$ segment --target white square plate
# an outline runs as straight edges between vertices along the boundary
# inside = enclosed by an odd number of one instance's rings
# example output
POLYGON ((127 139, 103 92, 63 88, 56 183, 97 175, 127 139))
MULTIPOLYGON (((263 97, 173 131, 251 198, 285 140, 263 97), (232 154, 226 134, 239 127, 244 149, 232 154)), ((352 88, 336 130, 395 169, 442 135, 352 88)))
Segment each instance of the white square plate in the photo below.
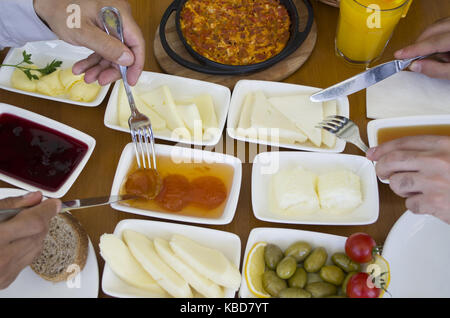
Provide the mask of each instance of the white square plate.
MULTIPOLYGON (((11 49, 2 64, 16 64, 23 60, 22 53, 25 49, 28 54, 32 54, 32 60, 34 64, 44 66, 55 59, 62 61, 61 69, 70 67, 77 61, 87 58, 93 51, 83 47, 73 46, 61 40, 49 41, 33 42, 27 43, 24 47, 20 48, 11 49)), ((72 100, 63 96, 54 97, 38 93, 25 91, 16 89, 12 86, 10 79, 15 69, 11 67, 4 66, 0 68, 0 88, 10 91, 31 96, 80 106, 93 107, 100 105, 104 99, 109 89, 110 85, 102 87, 96 99, 91 102, 80 102, 72 100)))
MULTIPOLYGON (((373 120, 368 123, 367 130, 368 139, 370 148, 378 146, 378 130, 385 128, 397 127, 420 126, 447 125, 450 123, 450 115, 428 115, 424 116, 417 116, 399 117, 373 120)), ((379 179, 382 183, 389 184, 389 180, 385 180, 379 179)))
MULTIPOLYGON (((56 283, 45 280, 35 273, 29 266, 23 269, 18 276, 10 286, 4 290, 0 290, 0 298, 97 298, 99 287, 99 273, 97 259, 91 240, 89 239, 88 255, 85 266, 79 274, 66 281, 56 283)), ((24 195, 26 191, 18 189, 6 188, 0 188, 0 199, 24 195)))
POLYGON ((341 154, 308 153, 304 152, 268 152, 259 154, 255 159, 252 171, 252 204, 255 217, 261 220, 271 222, 295 224, 336 225, 360 225, 373 223, 378 219, 379 211, 379 198, 377 180, 374 166, 371 161, 361 156, 341 154), (352 212, 342 215, 334 215, 321 211, 310 214, 305 214, 300 216, 290 217, 271 211, 271 184, 273 175, 278 173, 281 169, 300 166, 317 174, 329 172, 339 169, 346 169, 351 171, 360 176, 363 199, 363 203, 352 212))
MULTIPOLYGON (((257 139, 244 138, 236 134, 236 130, 239 120, 243 104, 245 99, 248 94, 257 91, 263 91, 267 98, 271 97, 282 96, 297 94, 312 94, 321 90, 313 87, 285 83, 264 81, 248 80, 241 80, 236 85, 233 91, 228 117, 227 130, 229 136, 234 139, 242 141, 291 149, 318 152, 340 153, 344 151, 346 144, 346 142, 341 139, 337 139, 336 144, 334 148, 322 148, 299 144, 275 144, 269 141, 265 141, 257 139)), ((349 102, 347 97, 342 97, 337 100, 338 115, 349 117, 349 102)))
POLYGON ((44 196, 54 198, 61 198, 67 193, 84 168, 93 152, 96 144, 96 140, 90 136, 82 132, 71 127, 51 119, 15 106, 0 103, 0 115, 4 113, 12 114, 18 117, 23 118, 41 125, 52 129, 83 142, 88 146, 87 152, 81 161, 73 171, 69 177, 57 191, 51 192, 34 186, 1 173, 0 174, 0 180, 29 191, 41 191, 44 196))
MULTIPOLYGON (((231 222, 235 214, 240 191, 242 175, 242 164, 240 160, 232 156, 195 149, 165 145, 155 144, 155 152, 160 156, 165 156, 174 158, 178 161, 188 159, 192 162, 219 163, 231 165, 234 169, 234 173, 231 187, 223 213, 219 218, 205 218, 199 217, 178 215, 177 213, 150 211, 122 205, 118 202, 111 205, 112 208, 125 212, 137 214, 146 216, 185 222, 222 225, 227 224, 231 222)), ((118 195, 122 184, 126 177, 131 164, 136 160, 134 145, 131 143, 124 148, 117 168, 111 192, 111 195, 118 195)))
MULTIPOLYGON (((239 269, 241 250, 241 242, 239 237, 232 233, 204 228, 178 224, 153 221, 137 220, 130 219, 119 222, 116 227, 113 234, 121 238, 123 231, 127 229, 136 231, 146 235, 150 238, 154 238, 158 237, 169 240, 173 234, 181 234, 205 246, 219 250, 239 269)), ((145 292, 126 283, 113 273, 108 264, 105 264, 102 279, 102 290, 107 294, 111 296, 124 298, 139 297, 149 297, 153 296, 145 292)), ((229 289, 225 289, 225 298, 235 298, 235 291, 229 289)))
POLYGON ((317 232, 277 228, 255 228, 250 232, 245 251, 241 286, 239 293, 239 297, 244 298, 256 298, 250 291, 246 282, 245 275, 245 263, 248 257, 249 252, 256 242, 264 242, 278 245, 283 251, 285 249, 297 241, 307 241, 313 248, 320 247, 324 247, 328 254, 328 263, 331 263, 330 259, 332 254, 345 251, 345 242, 347 238, 345 237, 322 233, 317 232))
MULTIPOLYGON (((208 146, 214 146, 220 141, 228 113, 231 96, 230 89, 224 86, 203 81, 158 73, 148 72, 144 71, 135 87, 136 94, 141 94, 151 91, 165 85, 168 86, 175 100, 189 99, 198 95, 207 93, 211 95, 213 99, 215 110, 219 124, 219 128, 217 132, 211 140, 200 142, 189 140, 187 141, 180 138, 173 138, 171 130, 154 131, 155 138, 168 141, 189 144, 208 146)), ((120 86, 123 82, 117 81, 111 93, 105 114, 104 121, 105 126, 112 129, 129 133, 129 129, 121 126, 118 121, 118 94, 120 86)))

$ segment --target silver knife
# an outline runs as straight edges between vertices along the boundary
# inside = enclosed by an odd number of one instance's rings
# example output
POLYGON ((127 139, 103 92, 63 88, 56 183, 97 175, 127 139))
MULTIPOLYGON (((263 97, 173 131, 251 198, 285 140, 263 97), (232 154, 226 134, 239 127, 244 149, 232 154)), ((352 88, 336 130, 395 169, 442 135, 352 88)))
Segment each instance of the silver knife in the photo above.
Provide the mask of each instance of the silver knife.
MULTIPOLYGON (((96 198, 79 199, 63 202, 60 213, 66 212, 68 211, 87 208, 101 206, 137 198, 137 196, 133 195, 114 195, 116 196, 94 197, 96 198)), ((0 222, 15 216, 26 208, 19 208, 21 209, 16 209, 0 210, 0 222)))
POLYGON ((401 71, 407 68, 412 62, 429 57, 429 55, 425 56, 421 56, 409 59, 401 60, 396 60, 376 66, 368 70, 342 82, 314 94, 309 99, 314 102, 323 102, 336 99, 340 97, 347 96, 369 87, 401 71))

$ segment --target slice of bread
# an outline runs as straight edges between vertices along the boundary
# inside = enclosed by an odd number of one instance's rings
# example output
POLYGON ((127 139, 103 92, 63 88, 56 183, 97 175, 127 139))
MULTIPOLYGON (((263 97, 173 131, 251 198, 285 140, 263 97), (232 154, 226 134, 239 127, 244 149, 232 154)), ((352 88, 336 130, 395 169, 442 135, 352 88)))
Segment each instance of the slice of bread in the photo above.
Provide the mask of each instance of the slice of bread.
POLYGON ((68 213, 61 213, 54 217, 50 222, 49 232, 44 241, 44 245, 42 253, 36 257, 30 267, 39 275, 43 278, 49 281, 56 282, 67 280, 71 274, 72 276, 75 270, 79 268, 80 272, 84 268, 88 254, 88 236, 78 220, 68 213), (78 268, 74 269, 72 265, 77 265, 78 268))

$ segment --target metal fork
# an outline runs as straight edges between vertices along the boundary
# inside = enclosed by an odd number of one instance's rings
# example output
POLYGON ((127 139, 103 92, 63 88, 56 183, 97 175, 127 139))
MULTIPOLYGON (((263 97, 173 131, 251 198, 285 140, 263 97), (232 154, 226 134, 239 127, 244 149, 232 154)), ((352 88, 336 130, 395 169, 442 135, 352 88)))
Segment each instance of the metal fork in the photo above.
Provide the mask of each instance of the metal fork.
POLYGON ((337 116, 330 116, 316 126, 316 128, 323 129, 335 135, 339 138, 351 143, 355 145, 359 148, 365 153, 368 151, 369 147, 362 141, 359 130, 358 126, 352 121, 348 117, 341 116, 335 115, 337 116))
MULTIPOLYGON (((153 169, 157 169, 156 162, 155 148, 154 145, 155 143, 154 136, 150 119, 139 111, 136 106, 132 91, 127 80, 127 67, 119 65, 120 72, 122 77, 123 83, 128 99, 131 111, 131 115, 128 121, 132 138, 135 148, 137 164, 139 168, 147 168, 151 169, 153 164, 153 169)), ((100 18, 106 33, 117 38, 124 44, 124 40, 123 25, 120 13, 115 7, 105 7, 101 9, 100 18)))

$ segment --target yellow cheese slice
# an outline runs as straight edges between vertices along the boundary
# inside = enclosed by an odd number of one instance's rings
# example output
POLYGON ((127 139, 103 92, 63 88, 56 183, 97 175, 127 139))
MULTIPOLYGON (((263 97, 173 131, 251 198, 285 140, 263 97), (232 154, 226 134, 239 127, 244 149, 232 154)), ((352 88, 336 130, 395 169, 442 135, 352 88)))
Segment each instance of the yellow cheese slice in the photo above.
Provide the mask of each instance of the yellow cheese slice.
MULTIPOLYGON (((13 73, 11 77, 11 86, 17 89, 32 92, 36 91, 36 87, 38 82, 38 80, 30 80, 27 76, 22 70, 16 69, 13 73)), ((31 71, 31 74, 41 77, 41 73, 37 71, 31 71)), ((28 67, 33 68, 39 68, 35 65, 31 65, 28 67)))
POLYGON ((60 69, 59 69, 48 75, 41 77, 39 81, 37 82, 36 89, 39 93, 51 96, 56 96, 63 95, 65 90, 65 89, 61 82, 59 78, 60 69))

